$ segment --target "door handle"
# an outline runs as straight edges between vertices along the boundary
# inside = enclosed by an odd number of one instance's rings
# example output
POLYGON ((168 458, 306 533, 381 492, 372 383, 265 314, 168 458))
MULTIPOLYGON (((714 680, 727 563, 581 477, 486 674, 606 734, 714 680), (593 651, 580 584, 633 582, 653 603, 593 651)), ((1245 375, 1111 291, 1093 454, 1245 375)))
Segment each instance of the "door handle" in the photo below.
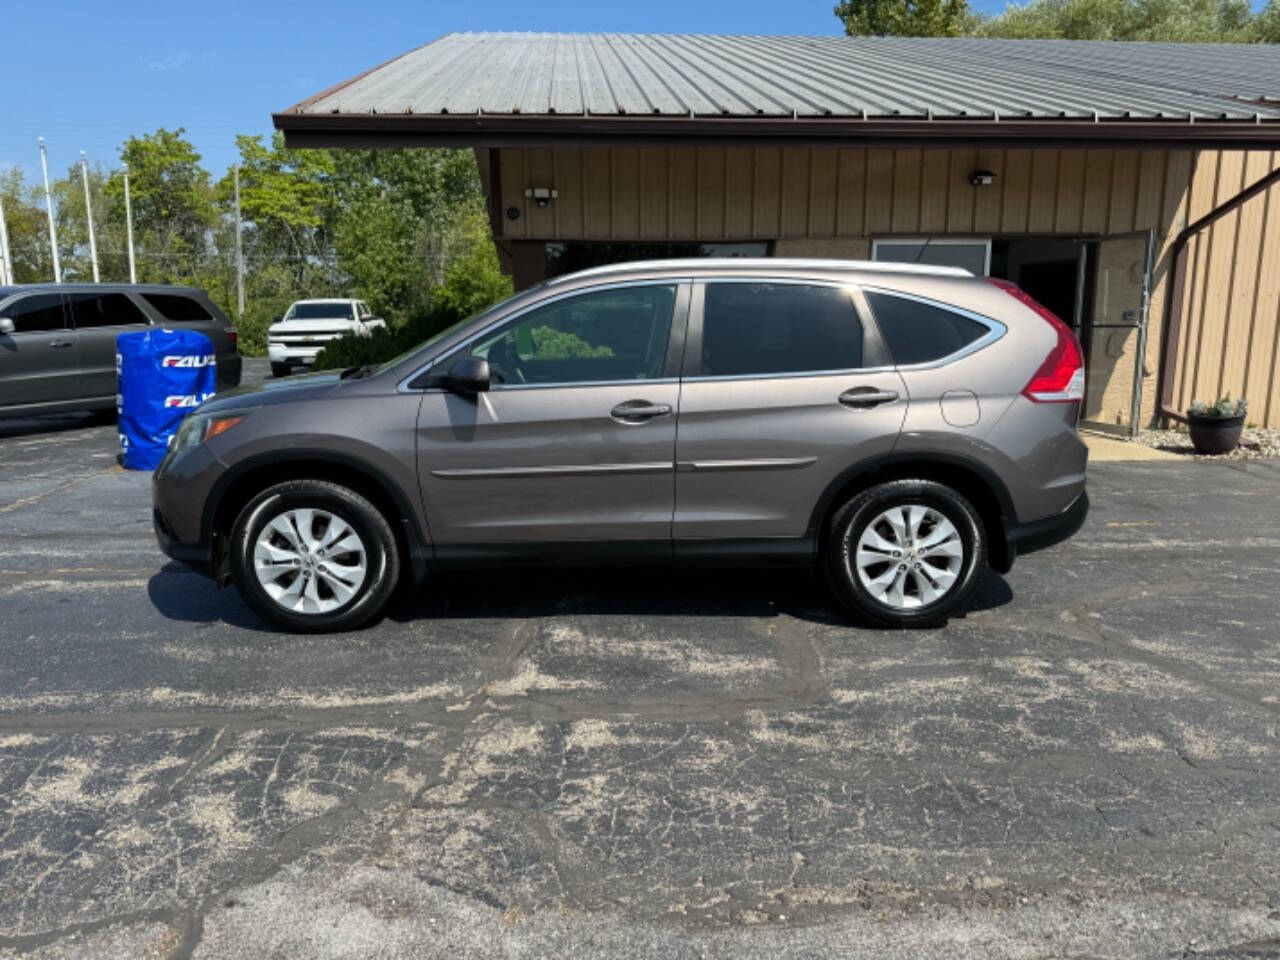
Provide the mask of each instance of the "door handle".
POLYGON ((856 409, 867 409, 881 404, 893 402, 900 398, 896 391, 879 389, 872 387, 856 387, 841 393, 837 400, 843 405, 856 409))
POLYGON ((668 415, 672 413, 672 408, 669 404, 654 403, 644 400, 628 400, 613 407, 609 415, 614 419, 624 423, 641 423, 651 419, 668 415))
POLYGON ((60 340, 53 340, 55 341, 50 341, 49 346, 56 349, 61 348, 67 348, 73 346, 74 341, 60 340))

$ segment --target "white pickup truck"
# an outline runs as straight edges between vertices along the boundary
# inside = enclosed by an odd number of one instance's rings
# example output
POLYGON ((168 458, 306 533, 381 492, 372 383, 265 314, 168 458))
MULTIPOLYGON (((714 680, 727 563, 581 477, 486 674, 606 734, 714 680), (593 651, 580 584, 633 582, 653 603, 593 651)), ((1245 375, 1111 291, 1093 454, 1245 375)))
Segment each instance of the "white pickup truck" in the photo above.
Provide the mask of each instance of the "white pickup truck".
POLYGON ((386 321, 373 315, 364 301, 352 299, 310 299, 294 302, 288 311, 268 328, 268 355, 273 376, 280 377, 290 373, 294 365, 310 365, 326 342, 347 334, 367 336, 376 328, 386 329, 386 321))

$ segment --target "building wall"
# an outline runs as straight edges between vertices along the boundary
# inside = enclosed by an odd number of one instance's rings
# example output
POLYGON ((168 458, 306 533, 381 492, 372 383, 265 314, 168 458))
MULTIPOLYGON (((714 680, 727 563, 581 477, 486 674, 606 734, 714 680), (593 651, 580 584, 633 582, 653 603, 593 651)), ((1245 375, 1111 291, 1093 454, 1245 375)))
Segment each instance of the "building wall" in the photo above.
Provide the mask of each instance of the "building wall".
MULTIPOLYGON (((1143 417, 1150 420, 1156 409, 1156 383, 1172 240, 1188 224, 1280 163, 1274 153, 1055 149, 686 148, 502 149, 499 158, 500 235, 508 252, 521 249, 519 241, 772 240, 775 254, 867 258, 873 236, 935 234, 1104 236, 1154 228, 1157 252, 1143 376, 1143 417), (557 201, 541 209, 524 197, 525 188, 549 186, 559 191, 557 201), (993 186, 974 188, 967 180, 975 168, 996 173, 993 186), (504 215, 513 205, 521 212, 515 221, 504 215)), ((1253 420, 1280 426, 1280 384, 1276 384, 1280 250, 1280 190, 1278 186, 1217 223, 1192 245, 1174 404, 1227 392, 1250 395, 1253 420)), ((1132 385, 1117 379, 1098 400, 1097 416, 1113 422, 1124 415, 1132 385)), ((1098 267, 1120 279, 1133 273, 1132 244, 1103 245, 1098 267)), ((481 168, 488 177, 488 153, 480 150, 481 168)))

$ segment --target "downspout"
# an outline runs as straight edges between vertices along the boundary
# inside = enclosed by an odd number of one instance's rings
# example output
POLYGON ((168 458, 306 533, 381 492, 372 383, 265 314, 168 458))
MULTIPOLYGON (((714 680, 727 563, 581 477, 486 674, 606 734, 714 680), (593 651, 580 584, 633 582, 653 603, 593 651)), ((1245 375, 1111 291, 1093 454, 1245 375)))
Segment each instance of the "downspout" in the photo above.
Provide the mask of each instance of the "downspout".
POLYGON ((1170 274, 1170 290, 1165 303, 1158 412, 1164 419, 1186 422, 1186 414, 1172 408, 1172 401, 1177 352, 1183 316, 1183 295, 1187 245, 1191 238, 1220 218, 1280 181, 1280 168, 1277 168, 1186 227, 1176 237, 1171 248, 1172 262, 1170 274))

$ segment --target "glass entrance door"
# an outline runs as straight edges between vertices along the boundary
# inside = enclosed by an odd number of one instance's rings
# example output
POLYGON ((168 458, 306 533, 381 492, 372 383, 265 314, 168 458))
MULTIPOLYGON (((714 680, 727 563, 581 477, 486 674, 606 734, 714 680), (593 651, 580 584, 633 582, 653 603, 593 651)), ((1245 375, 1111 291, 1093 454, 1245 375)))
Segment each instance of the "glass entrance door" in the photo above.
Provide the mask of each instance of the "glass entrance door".
POLYGON ((1154 232, 1148 230, 1102 238, 1090 245, 1093 258, 1091 303, 1081 298, 1083 308, 1078 326, 1085 357, 1086 391, 1081 413, 1081 425, 1128 436, 1136 435, 1141 423, 1142 381, 1152 270, 1154 232))

